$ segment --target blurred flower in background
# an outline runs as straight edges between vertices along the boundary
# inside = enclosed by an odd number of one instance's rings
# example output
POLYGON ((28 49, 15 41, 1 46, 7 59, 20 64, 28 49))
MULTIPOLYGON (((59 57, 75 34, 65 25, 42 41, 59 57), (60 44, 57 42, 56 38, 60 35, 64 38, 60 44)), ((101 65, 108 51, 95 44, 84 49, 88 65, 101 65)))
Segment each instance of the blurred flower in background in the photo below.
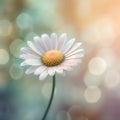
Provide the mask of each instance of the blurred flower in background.
POLYGON ((49 99, 51 88, 51 80, 47 78, 48 80, 40 82, 37 77, 32 75, 28 76, 24 74, 23 69, 27 69, 19 66, 21 62, 19 55, 21 54, 20 49, 21 47, 26 46, 26 42, 29 40, 32 41, 35 35, 40 35, 46 33, 56 32, 58 34, 65 33, 69 34, 68 39, 74 36, 78 41, 82 42, 85 49, 85 56, 83 61, 79 68, 70 73, 67 73, 67 77, 63 77, 57 76, 58 77, 54 102, 48 115, 48 120, 120 120, 120 92, 119 94, 120 86, 120 67, 119 63, 120 59, 120 18, 119 14, 120 8, 120 1, 118 0, 48 0, 1 0, 0 3, 0 119, 3 120, 9 119, 10 120, 34 120, 41 119, 43 115, 49 99))

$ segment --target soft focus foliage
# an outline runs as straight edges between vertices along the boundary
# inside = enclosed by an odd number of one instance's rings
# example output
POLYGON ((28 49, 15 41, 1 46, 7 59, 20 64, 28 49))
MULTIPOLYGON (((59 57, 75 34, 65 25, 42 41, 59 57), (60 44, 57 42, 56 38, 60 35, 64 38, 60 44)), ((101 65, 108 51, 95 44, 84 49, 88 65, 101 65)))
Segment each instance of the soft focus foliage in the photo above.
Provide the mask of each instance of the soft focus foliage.
POLYGON ((37 77, 33 75, 28 75, 30 76, 24 74, 24 68, 19 67, 21 62, 22 62, 19 58, 20 53, 20 49, 22 46, 26 46, 26 41, 33 40, 33 36, 42 34, 47 33, 56 32, 57 34, 66 33, 69 35, 69 38, 76 37, 78 41, 82 42, 85 50, 85 56, 83 61, 79 68, 67 73, 68 74, 64 77, 57 76, 57 82, 56 91, 53 103, 50 112, 49 112, 47 120, 120 120, 120 92, 119 94, 120 87, 120 21, 120 17, 119 13, 120 9, 120 0, 51 0, 1 0, 0 3, 0 120, 37 120, 41 119, 43 115, 49 99, 51 91, 51 78, 47 78, 47 80, 40 82, 37 77))

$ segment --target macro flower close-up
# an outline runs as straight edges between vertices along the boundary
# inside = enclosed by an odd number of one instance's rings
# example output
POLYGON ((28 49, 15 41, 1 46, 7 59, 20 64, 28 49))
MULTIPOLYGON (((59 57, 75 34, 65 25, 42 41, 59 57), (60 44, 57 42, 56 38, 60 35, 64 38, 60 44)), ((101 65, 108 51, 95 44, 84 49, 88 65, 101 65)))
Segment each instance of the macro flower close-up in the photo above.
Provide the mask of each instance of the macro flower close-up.
POLYGON ((120 120, 120 46, 120 0, 0 0, 0 120, 120 120))
POLYGON ((27 43, 28 47, 21 48, 22 53, 23 53, 20 57, 25 60, 21 64, 21 66, 27 66, 25 65, 31 66, 26 70, 26 74, 29 74, 34 73, 35 75, 39 75, 39 80, 44 80, 48 75, 52 76, 56 73, 64 75, 65 73, 65 71, 69 71, 73 69, 72 67, 76 66, 77 64, 81 62, 81 57, 83 57, 83 50, 81 47, 81 43, 75 43, 75 38, 73 38, 68 41, 67 40, 67 36, 65 33, 59 36, 58 37, 56 33, 52 33, 50 37, 46 34, 41 35, 41 37, 37 36, 34 37, 34 42, 28 41, 27 43))

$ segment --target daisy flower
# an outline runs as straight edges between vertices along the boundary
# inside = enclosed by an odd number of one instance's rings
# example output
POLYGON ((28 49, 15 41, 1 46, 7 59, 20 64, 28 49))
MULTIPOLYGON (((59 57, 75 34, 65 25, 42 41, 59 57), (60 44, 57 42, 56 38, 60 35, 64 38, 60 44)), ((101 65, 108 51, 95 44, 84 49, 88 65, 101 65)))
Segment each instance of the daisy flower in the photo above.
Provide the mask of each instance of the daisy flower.
POLYGON ((63 34, 58 37, 57 34, 53 33, 49 36, 46 34, 41 35, 41 37, 37 36, 34 37, 34 42, 29 41, 27 42, 28 46, 28 47, 21 48, 21 50, 23 53, 20 57, 25 60, 21 63, 21 66, 31 66, 26 70, 26 74, 29 74, 34 73, 35 75, 39 75, 39 80, 44 80, 48 75, 53 76, 53 82, 51 95, 47 108, 43 117, 42 120, 45 120, 50 108, 53 98, 55 91, 55 82, 56 80, 55 75, 56 73, 61 74, 63 75, 65 72, 66 71, 72 70, 72 68, 81 62, 81 57, 83 57, 83 49, 80 48, 81 44, 82 43, 75 43, 75 39, 74 38, 67 41, 67 35, 65 34, 63 34))
POLYGON ((48 75, 53 76, 56 74, 54 73, 62 74, 66 71, 72 70, 73 66, 75 66, 79 63, 81 62, 81 57, 83 57, 83 49, 80 48, 81 44, 79 41, 79 43, 75 43, 75 38, 71 39, 68 42, 67 40, 67 36, 65 33, 61 35, 58 37, 56 33, 52 33, 50 37, 46 34, 41 35, 41 37, 37 36, 34 37, 34 42, 28 41, 27 43, 28 47, 21 48, 22 53, 24 53, 19 57, 25 60, 21 64, 21 66, 26 66, 26 65, 30 66, 26 71, 25 73, 28 74, 34 73, 35 75, 39 75, 39 80, 44 80, 48 75))

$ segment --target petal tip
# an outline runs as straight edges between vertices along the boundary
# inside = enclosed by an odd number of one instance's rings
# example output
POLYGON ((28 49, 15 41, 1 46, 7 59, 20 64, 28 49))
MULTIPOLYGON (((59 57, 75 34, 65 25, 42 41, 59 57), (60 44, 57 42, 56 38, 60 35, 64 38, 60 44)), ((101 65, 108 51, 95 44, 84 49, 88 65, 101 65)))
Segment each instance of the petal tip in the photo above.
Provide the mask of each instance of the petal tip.
POLYGON ((23 48, 19 49, 22 51, 25 49, 23 48))
POLYGON ((19 58, 23 59, 23 55, 20 55, 19 58))
POLYGON ((24 73, 27 75, 31 74, 27 71, 24 73))
POLYGON ((55 38, 56 39, 57 38, 57 34, 56 33, 52 33, 51 36, 51 38, 55 38))
POLYGON ((44 81, 45 79, 39 77, 40 82, 41 81, 44 81))
POLYGON ((34 75, 40 75, 38 73, 34 72, 34 75))
POLYGON ((29 43, 31 41, 29 40, 26 42, 29 43))
POLYGON ((46 37, 47 36, 48 38, 48 34, 45 33, 40 36, 42 37, 46 37))
POLYGON ((21 63, 20 66, 24 66, 24 63, 21 63))
POLYGON ((26 66, 27 65, 25 61, 21 63, 20 66, 26 66))
POLYGON ((33 39, 36 40, 40 40, 40 37, 38 36, 34 36, 33 39))

